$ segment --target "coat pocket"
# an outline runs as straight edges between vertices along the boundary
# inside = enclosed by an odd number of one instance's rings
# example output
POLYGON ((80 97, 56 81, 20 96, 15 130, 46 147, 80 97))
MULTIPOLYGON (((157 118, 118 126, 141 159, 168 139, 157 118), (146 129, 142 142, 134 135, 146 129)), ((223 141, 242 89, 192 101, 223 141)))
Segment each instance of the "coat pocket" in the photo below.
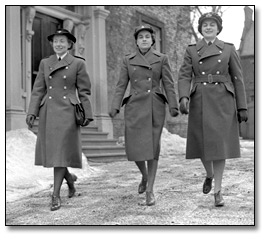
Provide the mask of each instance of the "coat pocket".
POLYGON ((124 98, 122 102, 122 105, 120 106, 123 106, 128 103, 129 100, 132 95, 128 95, 130 96, 124 98))
POLYGON ((196 91, 197 86, 198 84, 197 83, 193 85, 191 91, 190 92, 190 96, 192 96, 196 91))
POLYGON ((229 82, 225 82, 224 84, 226 88, 226 90, 232 94, 234 97, 235 95, 235 93, 233 85, 229 82))
POLYGON ((157 96, 161 98, 164 102, 164 103, 168 103, 166 96, 164 94, 157 92, 155 92, 157 96))
POLYGON ((39 109, 40 108, 44 105, 44 104, 47 98, 47 95, 45 95, 42 99, 40 103, 39 109))

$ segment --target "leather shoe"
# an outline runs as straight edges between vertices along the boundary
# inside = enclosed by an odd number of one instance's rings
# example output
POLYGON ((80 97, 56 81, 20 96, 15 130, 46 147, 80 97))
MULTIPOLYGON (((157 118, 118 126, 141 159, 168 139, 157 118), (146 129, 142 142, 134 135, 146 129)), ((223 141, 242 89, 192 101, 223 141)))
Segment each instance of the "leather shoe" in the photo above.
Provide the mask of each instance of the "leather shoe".
POLYGON ((149 206, 155 205, 155 198, 153 192, 146 192, 146 205, 149 206))
POLYGON ((69 196, 69 198, 73 197, 76 191, 75 186, 74 188, 74 183, 77 179, 77 176, 76 175, 71 173, 69 179, 68 177, 67 183, 69 190, 68 198, 69 196))
POLYGON ((138 193, 141 194, 145 192, 146 190, 147 184, 147 180, 146 180, 142 178, 142 179, 139 185, 138 189, 138 193))
POLYGON ((61 200, 59 196, 52 195, 51 212, 52 211, 54 211, 60 209, 61 205, 61 200))
POLYGON ((224 202, 222 195, 220 191, 218 191, 218 192, 214 194, 215 202, 215 206, 218 207, 224 206, 225 203, 224 202))
POLYGON ((212 187, 212 183, 213 177, 206 177, 206 178, 203 185, 203 193, 206 194, 207 194, 211 191, 212 187))

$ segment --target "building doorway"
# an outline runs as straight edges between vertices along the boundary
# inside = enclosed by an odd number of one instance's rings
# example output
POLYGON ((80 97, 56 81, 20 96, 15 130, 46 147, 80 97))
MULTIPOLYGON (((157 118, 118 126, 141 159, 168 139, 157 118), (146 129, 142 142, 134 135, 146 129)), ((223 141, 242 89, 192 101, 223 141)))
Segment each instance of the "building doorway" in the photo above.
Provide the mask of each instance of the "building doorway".
POLYGON ((52 48, 48 40, 47 41, 47 36, 51 34, 56 32, 57 29, 62 28, 63 24, 63 21, 59 19, 51 17, 47 15, 39 13, 36 13, 33 23, 33 28, 34 34, 32 38, 32 44, 31 48, 32 54, 32 78, 31 89, 33 88, 34 82, 38 72, 40 62, 42 58, 52 55, 54 53, 52 48))

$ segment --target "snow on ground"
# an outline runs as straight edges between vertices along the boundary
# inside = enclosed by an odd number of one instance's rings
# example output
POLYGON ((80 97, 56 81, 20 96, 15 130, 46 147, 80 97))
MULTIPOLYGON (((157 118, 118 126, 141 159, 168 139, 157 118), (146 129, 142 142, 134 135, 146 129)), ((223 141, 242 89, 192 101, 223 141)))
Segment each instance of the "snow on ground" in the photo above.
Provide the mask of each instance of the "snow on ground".
MULTIPOLYGON (((53 168, 45 168, 41 166, 35 166, 34 163, 35 151, 36 135, 27 129, 19 129, 15 130, 6 132, 6 201, 13 201, 22 197, 39 191, 51 187, 53 183, 53 168)), ((86 158, 84 154, 82 154, 82 161, 83 169, 69 168, 70 171, 78 176, 78 183, 89 177, 94 175, 98 175, 99 169, 89 166, 86 158)))
MULTIPOLYGON (((17 200, 27 195, 49 188, 53 185, 53 168, 45 168, 41 166, 35 166, 34 163, 36 135, 27 129, 18 129, 16 130, 6 132, 6 199, 8 202, 17 200)), ((180 155, 185 153, 186 143, 186 139, 175 134, 171 134, 164 127, 161 138, 161 150, 160 154, 161 158, 167 157, 175 155, 180 155)), ((97 168, 89 166, 86 158, 83 153, 83 168, 81 169, 69 168, 70 171, 78 176, 78 182, 81 182, 86 179, 100 174, 101 170, 97 168)), ((253 152, 254 141, 249 141, 241 140, 241 152, 253 152)))

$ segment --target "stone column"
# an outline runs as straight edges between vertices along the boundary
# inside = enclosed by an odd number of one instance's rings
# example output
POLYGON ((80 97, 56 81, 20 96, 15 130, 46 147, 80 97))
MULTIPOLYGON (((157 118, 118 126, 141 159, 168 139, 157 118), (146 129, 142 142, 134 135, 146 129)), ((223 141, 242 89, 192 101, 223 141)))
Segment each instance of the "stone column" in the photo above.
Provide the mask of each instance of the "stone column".
POLYGON ((33 20, 35 13, 34 7, 29 7, 25 9, 22 9, 22 21, 21 19, 20 6, 10 6, 6 8, 6 130, 11 130, 21 128, 26 128, 25 118, 26 116, 26 110, 28 103, 28 94, 27 89, 31 88, 31 38, 33 34, 32 27, 33 20), (21 32, 21 26, 23 27, 21 32))
POLYGON ((94 10, 94 14, 93 33, 95 37, 93 43, 95 47, 94 49, 95 53, 94 65, 95 101, 95 116, 96 122, 98 127, 101 131, 109 133, 109 138, 113 138, 113 128, 112 121, 108 114, 108 103, 107 80, 107 75, 106 52, 106 33, 105 18, 109 15, 109 11, 105 10, 104 7, 96 7, 94 10))

